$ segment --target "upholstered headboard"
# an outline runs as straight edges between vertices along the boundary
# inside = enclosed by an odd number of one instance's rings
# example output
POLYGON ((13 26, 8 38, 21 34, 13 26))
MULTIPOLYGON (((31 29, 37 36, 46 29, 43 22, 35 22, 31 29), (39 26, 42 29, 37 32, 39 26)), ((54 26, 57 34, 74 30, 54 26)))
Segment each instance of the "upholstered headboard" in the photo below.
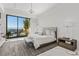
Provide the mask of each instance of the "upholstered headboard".
POLYGON ((53 31, 55 34, 56 40, 57 38, 57 27, 44 27, 43 30, 43 34, 45 34, 45 31, 48 30, 51 32, 53 31))

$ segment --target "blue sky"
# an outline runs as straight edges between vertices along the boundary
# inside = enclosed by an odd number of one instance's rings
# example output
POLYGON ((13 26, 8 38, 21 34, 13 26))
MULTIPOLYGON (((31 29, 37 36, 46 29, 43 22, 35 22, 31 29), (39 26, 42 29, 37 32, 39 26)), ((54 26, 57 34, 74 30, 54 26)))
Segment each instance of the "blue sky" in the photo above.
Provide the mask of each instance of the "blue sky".
MULTIPOLYGON (((17 29, 17 17, 13 16, 8 16, 8 20, 7 23, 8 21, 7 25, 8 23, 8 28, 11 29, 17 29)), ((20 18, 22 17, 18 18, 19 21, 18 22, 19 27, 18 25, 19 29, 23 28, 23 22, 24 18, 20 18)))

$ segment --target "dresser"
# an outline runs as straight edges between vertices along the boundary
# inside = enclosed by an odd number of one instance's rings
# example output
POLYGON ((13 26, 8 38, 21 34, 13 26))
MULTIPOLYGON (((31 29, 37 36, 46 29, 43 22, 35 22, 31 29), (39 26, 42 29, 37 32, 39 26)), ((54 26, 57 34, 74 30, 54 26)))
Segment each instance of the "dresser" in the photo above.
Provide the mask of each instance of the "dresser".
POLYGON ((69 38, 58 38, 58 45, 65 48, 70 50, 75 51, 77 47, 77 40, 74 39, 70 40, 69 38))

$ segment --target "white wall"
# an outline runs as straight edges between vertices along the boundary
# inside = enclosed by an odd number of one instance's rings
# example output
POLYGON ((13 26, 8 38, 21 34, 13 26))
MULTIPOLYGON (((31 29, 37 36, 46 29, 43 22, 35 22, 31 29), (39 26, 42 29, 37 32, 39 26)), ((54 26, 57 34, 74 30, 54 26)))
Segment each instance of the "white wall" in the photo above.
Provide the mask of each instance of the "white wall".
POLYGON ((4 16, 5 16, 2 11, 0 8, 1 17, 0 20, 0 46, 5 42, 5 38, 1 37, 4 36, 6 31, 5 30, 5 25, 6 25, 4 20, 5 20, 4 16), (3 27, 4 27, 4 28, 3 29, 3 27))
POLYGON ((66 3, 66 4, 58 4, 54 8, 52 8, 44 13, 43 13, 39 15, 38 18, 39 19, 39 25, 44 27, 51 27, 52 26, 52 27, 58 27, 58 37, 67 36, 68 35, 68 36, 72 36, 72 38, 75 38, 76 39, 79 40, 79 4, 68 4, 66 3), (66 26, 71 26, 68 29, 66 28, 66 26), (71 33, 71 31, 73 32, 71 33), (68 24, 68 25, 67 24, 68 24), (67 29, 67 30, 66 29, 67 29), (69 30, 68 30, 69 29, 69 30), (71 34, 70 33, 71 33, 71 34), (72 35, 71 35, 72 34, 72 35))
POLYGON ((30 23, 31 21, 31 34, 33 34, 37 31, 38 19, 36 18, 31 18, 30 23))

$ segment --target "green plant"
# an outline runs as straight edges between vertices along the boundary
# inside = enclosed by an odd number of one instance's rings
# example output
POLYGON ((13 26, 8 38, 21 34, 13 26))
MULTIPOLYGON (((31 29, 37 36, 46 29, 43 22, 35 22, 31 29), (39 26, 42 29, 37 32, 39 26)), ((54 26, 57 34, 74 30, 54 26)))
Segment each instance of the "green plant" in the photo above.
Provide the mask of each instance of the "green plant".
POLYGON ((26 18, 24 21, 24 27, 25 29, 29 29, 30 25, 30 21, 29 18, 26 18))
POLYGON ((6 35, 6 36, 8 39, 11 34, 11 32, 7 32, 6 35))
POLYGON ((30 19, 28 18, 27 17, 24 21, 24 31, 26 34, 27 36, 29 32, 30 23, 30 19))

